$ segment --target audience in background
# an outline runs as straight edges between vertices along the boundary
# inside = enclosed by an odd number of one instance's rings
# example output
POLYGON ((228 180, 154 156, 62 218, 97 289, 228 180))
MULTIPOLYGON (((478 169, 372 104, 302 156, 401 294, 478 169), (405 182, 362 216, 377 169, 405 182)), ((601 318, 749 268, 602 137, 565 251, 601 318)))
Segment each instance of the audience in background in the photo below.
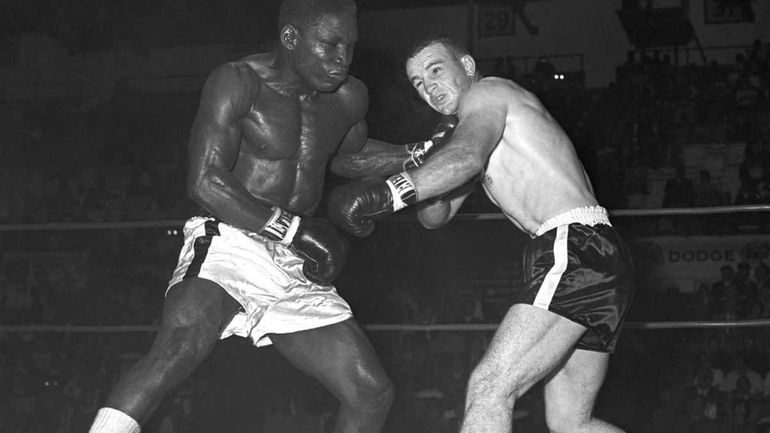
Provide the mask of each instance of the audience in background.
POLYGON ((691 207, 694 205, 695 193, 695 188, 692 181, 687 176, 684 164, 680 162, 676 167, 676 176, 666 181, 662 204, 663 207, 691 207))

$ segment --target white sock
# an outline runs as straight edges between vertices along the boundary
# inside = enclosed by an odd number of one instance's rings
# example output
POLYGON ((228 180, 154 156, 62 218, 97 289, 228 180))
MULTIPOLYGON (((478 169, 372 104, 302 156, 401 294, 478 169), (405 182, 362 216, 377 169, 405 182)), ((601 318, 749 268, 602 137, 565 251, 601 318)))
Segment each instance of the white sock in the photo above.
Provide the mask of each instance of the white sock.
POLYGON ((140 433, 141 429, 138 423, 130 416, 118 410, 106 407, 100 408, 88 433, 140 433))

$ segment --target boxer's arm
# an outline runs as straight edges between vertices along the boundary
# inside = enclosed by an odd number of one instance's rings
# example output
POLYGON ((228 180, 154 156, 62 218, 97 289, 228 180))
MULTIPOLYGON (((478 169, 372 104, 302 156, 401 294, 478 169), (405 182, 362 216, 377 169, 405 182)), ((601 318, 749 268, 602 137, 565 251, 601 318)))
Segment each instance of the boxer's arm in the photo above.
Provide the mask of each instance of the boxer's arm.
POLYGON ((368 236, 374 230, 375 220, 411 205, 452 191, 481 173, 489 157, 501 139, 506 123, 509 92, 497 85, 485 85, 477 82, 460 103, 459 122, 448 142, 429 157, 422 166, 391 176, 385 181, 369 177, 335 188, 329 195, 329 215, 332 221, 354 236, 363 237, 368 236))
POLYGON ((403 145, 396 145, 367 137, 368 127, 363 119, 349 131, 335 156, 331 160, 330 168, 333 173, 339 176, 351 178, 367 176, 375 176, 384 177, 403 170, 403 162, 410 156, 403 145))
MULTIPOLYGON (((427 157, 447 142, 457 122, 455 116, 443 116, 436 126, 429 140, 401 145, 397 145, 367 137, 368 127, 363 119, 353 126, 346 135, 338 149, 337 154, 332 158, 330 166, 332 172, 340 176, 351 178, 368 176, 385 177, 403 170, 421 165, 427 157)), ((361 109, 361 117, 365 116, 365 110, 361 109)))
MULTIPOLYGON (((358 148, 356 152, 339 153, 331 160, 331 171, 338 175, 351 178, 367 176, 384 177, 406 169, 422 165, 429 155, 445 144, 451 135, 456 123, 451 117, 445 116, 437 125, 429 140, 400 145, 396 145, 367 137, 363 146, 342 146, 341 149, 358 148)), ((355 142, 360 140, 351 139, 350 141, 355 142)))
POLYGON ((259 97, 259 78, 252 72, 236 65, 228 64, 219 67, 210 75, 202 91, 200 105, 192 127, 189 145, 189 160, 187 186, 188 196, 214 216, 234 226, 258 233, 272 215, 271 205, 255 199, 241 183, 231 173, 239 152, 241 137, 240 119, 247 113, 254 99, 259 97))
POLYGON ((482 171, 490 155, 500 141, 506 124, 507 106, 504 92, 499 91, 497 86, 484 83, 477 83, 461 102, 459 110, 459 122, 449 142, 439 149, 420 167, 406 171, 415 188, 418 201, 425 200, 451 191, 469 181, 482 171))
POLYGON ((438 197, 419 203, 418 202, 417 215, 418 220, 426 229, 436 229, 442 227, 454 217, 472 191, 476 183, 474 178, 473 180, 444 196, 438 197))

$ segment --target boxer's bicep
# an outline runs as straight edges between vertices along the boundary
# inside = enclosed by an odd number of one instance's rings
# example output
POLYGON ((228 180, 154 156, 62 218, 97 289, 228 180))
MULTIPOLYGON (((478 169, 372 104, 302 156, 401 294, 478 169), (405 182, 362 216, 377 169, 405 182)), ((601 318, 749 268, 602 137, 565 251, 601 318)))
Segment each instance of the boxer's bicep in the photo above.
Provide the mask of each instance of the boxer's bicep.
POLYGON ((430 200, 419 203, 418 206, 416 215, 418 220, 422 226, 428 229, 436 229, 445 225, 451 218, 450 214, 451 210, 451 206, 450 202, 442 200, 430 200))
POLYGON ((363 119, 351 127, 343 139, 338 149, 338 154, 351 154, 361 152, 367 143, 368 128, 367 124, 363 119))
POLYGON ((507 102, 504 98, 505 93, 496 91, 495 86, 486 86, 478 91, 470 92, 459 108, 459 115, 462 121, 458 124, 456 134, 461 134, 462 139, 469 144, 468 148, 476 163, 484 165, 502 137, 505 128, 508 111, 507 102))
POLYGON ((190 154, 190 171, 193 176, 205 176, 210 169, 219 169, 230 170, 235 163, 240 144, 240 132, 239 127, 230 123, 221 123, 216 120, 200 113, 196 118, 191 133, 189 146, 190 154))
POLYGON ((347 133, 340 146, 336 155, 332 157, 330 168, 335 175, 351 178, 366 176, 388 176, 401 170, 407 154, 403 146, 396 145, 367 137, 368 130, 366 122, 362 121, 357 124, 347 133))
POLYGON ((462 206, 464 202, 471 193, 476 183, 476 178, 470 181, 458 188, 444 195, 443 198, 421 202, 417 212, 418 219, 425 228, 432 229, 440 228, 451 220, 457 213, 462 206))
POLYGON ((337 153, 341 155, 359 153, 367 143, 368 133, 368 126, 365 119, 368 108, 368 92, 366 87, 358 80, 351 78, 350 82, 341 91, 340 109, 348 113, 352 125, 347 132, 337 147, 337 153))
POLYGON ((444 200, 448 201, 450 205, 450 210, 449 219, 453 218, 462 206, 462 205, 469 195, 473 192, 474 188, 477 184, 478 177, 475 177, 460 187, 452 191, 445 196, 444 200))
POLYGON ((230 172, 236 161, 239 152, 242 132, 240 119, 249 108, 244 99, 244 90, 239 76, 241 72, 232 67, 228 68, 223 67, 213 72, 203 89, 199 109, 192 126, 189 145, 188 192, 193 196, 199 197, 206 194, 215 185, 225 186, 231 182, 230 172))

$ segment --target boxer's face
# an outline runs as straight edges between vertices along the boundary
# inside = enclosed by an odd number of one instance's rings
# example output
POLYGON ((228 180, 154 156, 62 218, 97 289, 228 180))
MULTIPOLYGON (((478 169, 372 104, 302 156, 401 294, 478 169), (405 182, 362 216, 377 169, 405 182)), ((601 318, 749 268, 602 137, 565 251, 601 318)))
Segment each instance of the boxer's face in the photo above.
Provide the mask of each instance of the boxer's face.
POLYGON ((460 97, 470 88, 475 71, 475 64, 470 56, 465 55, 458 59, 456 55, 447 47, 439 43, 434 43, 419 51, 406 62, 406 72, 408 78, 421 97, 435 110, 445 115, 457 113, 460 97))
POLYGON ((326 92, 335 92, 347 77, 348 69, 353 57, 354 46, 358 38, 355 13, 344 13, 339 15, 331 14, 325 14, 316 19, 314 23, 302 29, 297 30, 296 40, 292 52, 293 67, 295 72, 304 82, 317 91, 326 92))

